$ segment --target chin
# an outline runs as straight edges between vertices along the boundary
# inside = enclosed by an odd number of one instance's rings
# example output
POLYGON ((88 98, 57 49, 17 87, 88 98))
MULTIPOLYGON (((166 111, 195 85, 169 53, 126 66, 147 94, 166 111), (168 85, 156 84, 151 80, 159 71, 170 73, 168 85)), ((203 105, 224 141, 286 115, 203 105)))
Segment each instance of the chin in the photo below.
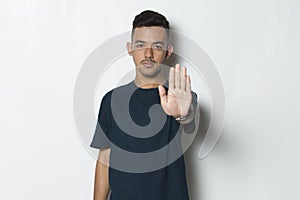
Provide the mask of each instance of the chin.
POLYGON ((141 75, 145 77, 152 78, 154 78, 158 76, 161 72, 161 70, 152 70, 147 69, 143 70, 139 70, 141 75))

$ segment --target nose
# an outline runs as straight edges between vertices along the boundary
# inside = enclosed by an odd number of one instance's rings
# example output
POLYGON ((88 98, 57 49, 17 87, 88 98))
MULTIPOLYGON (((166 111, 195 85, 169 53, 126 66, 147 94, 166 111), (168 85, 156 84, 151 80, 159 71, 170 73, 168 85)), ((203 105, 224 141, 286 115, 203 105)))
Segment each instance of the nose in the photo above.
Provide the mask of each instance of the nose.
POLYGON ((145 52, 145 58, 153 58, 153 49, 151 48, 145 48, 144 52, 145 50, 144 54, 145 52))

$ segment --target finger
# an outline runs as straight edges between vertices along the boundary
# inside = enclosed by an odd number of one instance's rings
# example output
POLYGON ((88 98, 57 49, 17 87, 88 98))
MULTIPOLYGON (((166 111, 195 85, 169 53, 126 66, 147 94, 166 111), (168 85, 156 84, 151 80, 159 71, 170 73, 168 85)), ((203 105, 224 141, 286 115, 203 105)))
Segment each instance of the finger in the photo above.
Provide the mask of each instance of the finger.
POLYGON ((186 90, 187 92, 191 92, 191 79, 189 75, 187 75, 186 84, 186 90))
POLYGON ((175 66, 175 89, 180 89, 181 88, 180 83, 180 66, 181 65, 177 64, 175 66))
POLYGON ((182 88, 185 92, 186 88, 186 78, 187 80, 186 73, 187 75, 186 71, 187 71, 186 67, 182 67, 181 82, 181 90, 182 88))
POLYGON ((169 73, 169 88, 174 89, 175 85, 175 71, 174 67, 171 67, 169 73))
POLYGON ((160 97, 161 105, 166 105, 167 103, 167 97, 165 88, 163 86, 159 85, 158 88, 160 97))

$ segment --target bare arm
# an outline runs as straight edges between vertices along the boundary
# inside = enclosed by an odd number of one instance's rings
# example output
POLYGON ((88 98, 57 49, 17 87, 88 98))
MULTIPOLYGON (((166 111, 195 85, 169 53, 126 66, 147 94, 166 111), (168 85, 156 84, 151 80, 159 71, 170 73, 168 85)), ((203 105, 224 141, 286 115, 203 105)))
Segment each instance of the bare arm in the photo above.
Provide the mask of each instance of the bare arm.
POLYGON ((110 190, 109 181, 109 164, 110 148, 106 149, 104 149, 100 150, 99 156, 96 165, 95 173, 94 188, 94 200, 107 200, 108 195, 110 190))

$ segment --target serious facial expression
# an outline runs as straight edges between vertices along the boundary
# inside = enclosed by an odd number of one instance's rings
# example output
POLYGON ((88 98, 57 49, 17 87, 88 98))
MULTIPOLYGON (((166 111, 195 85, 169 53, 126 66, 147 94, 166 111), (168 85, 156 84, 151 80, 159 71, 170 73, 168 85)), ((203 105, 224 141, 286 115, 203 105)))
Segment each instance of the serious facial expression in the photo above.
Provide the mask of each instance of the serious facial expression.
POLYGON ((132 40, 132 43, 127 43, 127 48, 130 55, 133 56, 133 59, 136 66, 136 70, 137 76, 141 76, 155 78, 161 71, 161 65, 165 59, 171 55, 172 51, 172 46, 167 46, 167 34, 164 28, 155 26, 151 27, 145 27, 135 28, 132 40))

